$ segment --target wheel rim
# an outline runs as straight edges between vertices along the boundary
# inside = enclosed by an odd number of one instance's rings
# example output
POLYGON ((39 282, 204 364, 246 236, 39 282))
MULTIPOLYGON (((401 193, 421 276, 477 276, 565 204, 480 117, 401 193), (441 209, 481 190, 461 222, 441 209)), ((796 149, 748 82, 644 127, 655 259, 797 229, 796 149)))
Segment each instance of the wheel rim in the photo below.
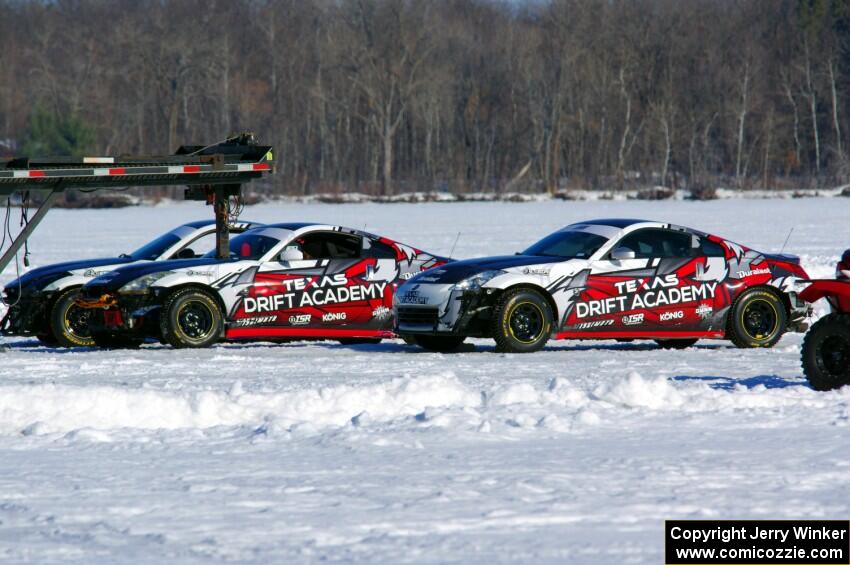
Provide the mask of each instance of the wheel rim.
POLYGON ((177 314, 177 323, 180 330, 185 336, 193 340, 201 340, 207 337, 212 333, 214 326, 214 315, 208 306, 200 302, 194 301, 183 304, 177 314))
POLYGON ((512 336, 519 341, 525 343, 532 343, 539 339, 542 335, 544 327, 544 315, 542 309, 537 305, 529 302, 525 302, 515 305, 511 310, 509 316, 509 326, 512 336))
POLYGON ((845 380, 850 378, 850 340, 843 336, 838 335, 825 338, 818 349, 817 363, 821 372, 827 374, 837 380, 845 380))
POLYGON ((64 320, 67 333, 78 338, 85 339, 91 339, 91 334, 89 323, 91 316, 91 310, 81 308, 71 303, 65 314, 64 320))
POLYGON ((747 304, 742 314, 742 319, 744 331, 753 339, 761 340, 769 337, 775 333, 778 323, 778 315, 774 305, 767 301, 759 299, 760 300, 754 300, 747 304))

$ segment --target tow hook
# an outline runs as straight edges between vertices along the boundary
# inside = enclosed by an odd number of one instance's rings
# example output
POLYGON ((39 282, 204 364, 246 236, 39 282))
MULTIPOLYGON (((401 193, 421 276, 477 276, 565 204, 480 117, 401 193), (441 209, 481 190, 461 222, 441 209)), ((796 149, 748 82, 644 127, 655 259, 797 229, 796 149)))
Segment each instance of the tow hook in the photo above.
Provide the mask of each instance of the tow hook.
POLYGON ((117 296, 110 294, 105 294, 96 299, 76 298, 75 303, 78 307, 86 309, 102 309, 107 310, 117 305, 117 296))

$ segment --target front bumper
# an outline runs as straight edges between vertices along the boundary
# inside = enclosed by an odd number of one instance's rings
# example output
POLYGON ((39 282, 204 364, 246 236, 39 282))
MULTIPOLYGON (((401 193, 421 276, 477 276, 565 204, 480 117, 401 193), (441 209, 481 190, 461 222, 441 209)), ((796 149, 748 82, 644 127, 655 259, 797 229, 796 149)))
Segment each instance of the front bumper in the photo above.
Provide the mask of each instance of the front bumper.
POLYGON ((416 284, 409 288, 402 287, 394 300, 395 332, 400 335, 421 334, 435 334, 477 337, 485 337, 488 332, 489 313, 492 309, 492 299, 495 289, 456 290, 454 284, 416 284))
POLYGON ((19 297, 16 290, 5 290, 3 298, 4 303, 8 305, 8 309, 0 322, 0 331, 3 335, 20 336, 38 335, 46 332, 49 326, 49 307, 52 303, 54 292, 24 292, 19 297))

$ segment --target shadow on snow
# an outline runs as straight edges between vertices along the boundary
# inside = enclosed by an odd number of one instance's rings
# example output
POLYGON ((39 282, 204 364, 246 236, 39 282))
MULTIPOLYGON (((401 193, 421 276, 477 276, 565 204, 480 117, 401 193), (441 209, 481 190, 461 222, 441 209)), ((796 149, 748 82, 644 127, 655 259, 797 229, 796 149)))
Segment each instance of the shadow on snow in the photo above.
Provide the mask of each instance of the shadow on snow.
POLYGON ((720 376, 695 376, 681 375, 673 377, 671 380, 683 382, 696 381, 707 382, 711 388, 722 390, 733 390, 736 386, 740 386, 750 389, 754 388, 758 386, 763 386, 768 389, 778 389, 799 386, 809 386, 806 382, 801 380, 784 378, 777 375, 761 375, 745 378, 735 378, 720 376))

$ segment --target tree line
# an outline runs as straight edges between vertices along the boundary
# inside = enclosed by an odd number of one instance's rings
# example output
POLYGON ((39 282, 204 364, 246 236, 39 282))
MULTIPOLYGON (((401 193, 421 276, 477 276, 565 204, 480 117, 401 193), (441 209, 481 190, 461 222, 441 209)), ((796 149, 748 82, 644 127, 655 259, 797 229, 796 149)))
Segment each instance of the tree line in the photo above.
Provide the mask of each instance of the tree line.
POLYGON ((777 188, 841 183, 848 178, 850 61, 850 0, 172 0, 0 0, 0 142, 15 152, 120 153, 168 153, 183 143, 212 143, 240 131, 251 131, 275 148, 279 171, 273 180, 276 193, 359 192, 389 194, 418 190, 483 191, 556 191, 573 188, 667 187, 709 191, 714 186, 777 188))

